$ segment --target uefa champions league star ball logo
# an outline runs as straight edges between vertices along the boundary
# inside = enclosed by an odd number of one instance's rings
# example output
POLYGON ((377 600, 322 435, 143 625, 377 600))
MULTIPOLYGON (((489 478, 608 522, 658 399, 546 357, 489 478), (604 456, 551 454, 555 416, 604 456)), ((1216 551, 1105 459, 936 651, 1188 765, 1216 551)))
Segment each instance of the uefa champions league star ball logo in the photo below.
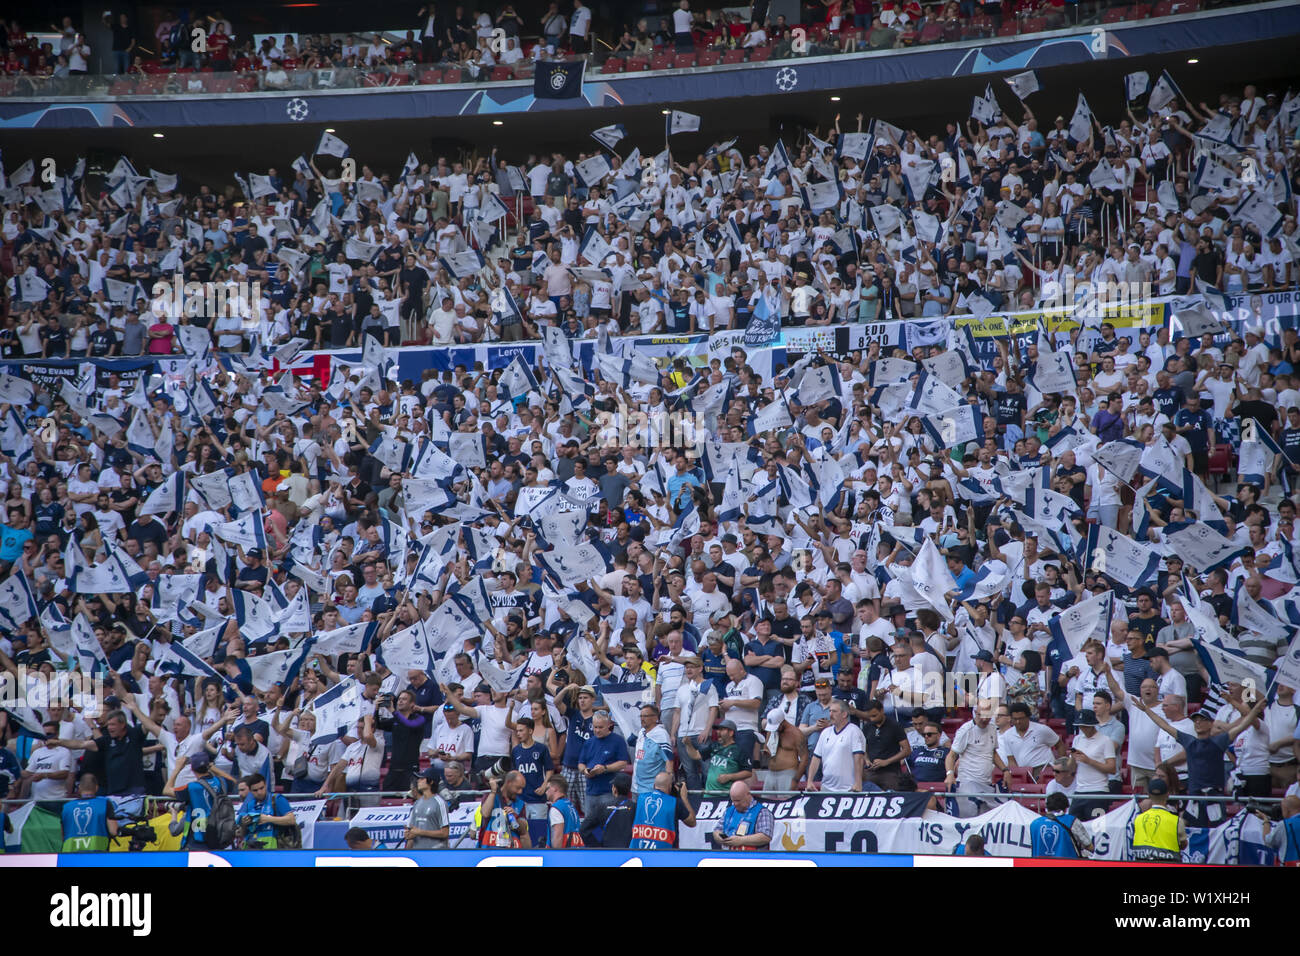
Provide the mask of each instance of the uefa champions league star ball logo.
POLYGON ((309 111, 309 107, 307 101, 302 98, 295 98, 286 103, 286 112, 289 118, 296 122, 302 121, 307 118, 309 111))
POLYGON ((787 92, 794 89, 797 85, 798 79, 797 71, 791 67, 784 67, 777 72, 775 79, 776 85, 779 90, 783 92, 787 92))

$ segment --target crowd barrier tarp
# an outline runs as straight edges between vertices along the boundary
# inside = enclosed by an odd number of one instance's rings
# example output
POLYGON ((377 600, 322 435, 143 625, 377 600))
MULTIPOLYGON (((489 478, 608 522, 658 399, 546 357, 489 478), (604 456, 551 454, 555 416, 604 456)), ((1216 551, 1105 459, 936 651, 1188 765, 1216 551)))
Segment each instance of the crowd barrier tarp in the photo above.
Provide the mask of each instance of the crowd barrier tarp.
POLYGON ((154 359, 142 358, 117 358, 37 359, 0 363, 0 367, 8 374, 28 379, 48 392, 57 395, 64 381, 74 382, 84 369, 90 367, 95 368, 95 386, 97 390, 109 388, 111 384, 110 375, 118 375, 118 387, 129 393, 143 374, 182 375, 188 359, 154 359))
POLYGON ((306 125, 363 121, 655 105, 818 90, 869 88, 999 72, 1009 69, 1038 69, 1136 57, 1300 35, 1300 7, 1293 4, 1262 4, 1159 19, 1151 23, 1136 21, 1107 25, 1107 44, 1097 45, 1091 27, 1072 27, 1024 38, 988 38, 971 42, 854 54, 781 59, 702 71, 678 70, 642 74, 604 75, 590 69, 579 98, 535 99, 531 80, 485 86, 473 83, 367 89, 330 91, 310 90, 223 95, 101 96, 62 100, 37 97, 0 99, 0 129, 125 127, 240 126, 299 123, 306 125))

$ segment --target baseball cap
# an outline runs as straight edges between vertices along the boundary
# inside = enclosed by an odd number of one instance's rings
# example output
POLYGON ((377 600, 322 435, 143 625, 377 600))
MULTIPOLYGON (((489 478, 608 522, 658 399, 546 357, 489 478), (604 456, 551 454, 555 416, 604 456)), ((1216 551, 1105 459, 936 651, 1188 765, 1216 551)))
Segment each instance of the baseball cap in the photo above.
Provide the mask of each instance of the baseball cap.
POLYGON ((1198 720, 1213 721, 1213 716, 1207 712, 1204 708, 1203 708, 1190 715, 1192 720, 1198 720))
POLYGON ((782 708, 776 706, 766 715, 765 722, 768 730, 777 730, 785 720, 785 714, 782 708))
POLYGON ((728 729, 733 732, 737 732, 737 727, 733 720, 724 720, 719 722, 716 726, 719 729, 728 729))
POLYGON ((1148 784, 1148 793, 1151 795, 1163 795, 1168 794, 1168 786, 1165 780, 1158 778, 1152 778, 1148 784))
POLYGON ((974 657, 975 660, 993 663, 994 659, 992 653, 986 650, 980 650, 974 657))
POLYGON ((1095 712, 1089 709, 1085 709, 1078 712, 1075 718, 1075 722, 1076 726, 1097 726, 1098 724, 1096 717, 1095 712))
POLYGON ((201 773, 207 770, 210 765, 210 756, 205 752, 198 752, 190 756, 189 765, 192 770, 197 773, 201 773))

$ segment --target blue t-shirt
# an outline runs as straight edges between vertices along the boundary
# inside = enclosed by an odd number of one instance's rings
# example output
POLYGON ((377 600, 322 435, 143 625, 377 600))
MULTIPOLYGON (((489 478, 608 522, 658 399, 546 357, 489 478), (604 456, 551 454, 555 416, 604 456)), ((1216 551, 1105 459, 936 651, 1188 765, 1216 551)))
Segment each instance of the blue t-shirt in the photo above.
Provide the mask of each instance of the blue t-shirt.
POLYGON ((30 530, 13 528, 7 525, 0 524, 0 560, 14 562, 21 556, 23 544, 34 537, 30 530))
POLYGON ((592 735, 592 720, 594 715, 585 717, 577 710, 571 709, 565 715, 568 721, 567 731, 563 759, 563 765, 568 768, 576 768, 579 764, 583 746, 592 735))
MULTIPOLYGON (((599 738, 593 733, 583 744, 578 761, 589 769, 601 765, 606 766, 621 761, 629 761, 630 757, 626 742, 614 732, 603 738, 599 738)), ((611 792, 614 773, 604 773, 587 779, 585 788, 588 795, 605 795, 611 792)))
MULTIPOLYGON (((744 652, 764 656, 784 655, 783 645, 779 641, 773 638, 764 643, 756 638, 745 645, 744 652)), ((780 669, 775 667, 755 666, 748 668, 749 674, 759 679, 763 683, 765 690, 771 690, 779 687, 780 669)))
MULTIPOLYGON (((268 790, 265 799, 259 802, 252 794, 248 795, 236 814, 237 822, 251 815, 259 815, 264 818, 270 816, 283 816, 289 814, 292 809, 288 801, 283 795, 273 793, 268 790)), ((257 839, 266 839, 274 836, 274 824, 259 822, 249 835, 257 839)))
POLYGON ((207 819, 212 810, 212 797, 207 788, 217 793, 221 792, 222 782, 218 779, 209 779, 206 788, 197 781, 192 781, 177 793, 177 798, 187 804, 186 812, 189 824, 189 833, 187 837, 187 844, 206 845, 205 829, 207 819))
POLYGON ((1208 436, 1213 425, 1212 419, 1208 412, 1201 410, 1194 412, 1189 409, 1182 408, 1173 417, 1173 422, 1176 428, 1181 429, 1190 425, 1192 430, 1185 432, 1180 432, 1187 441, 1193 452, 1202 452, 1206 450, 1208 445, 1208 436))
POLYGON ((554 768, 548 746, 536 740, 531 746, 516 745, 511 752, 514 769, 524 774, 526 782, 521 798, 528 803, 546 803, 545 796, 536 792, 543 782, 548 772, 554 768))

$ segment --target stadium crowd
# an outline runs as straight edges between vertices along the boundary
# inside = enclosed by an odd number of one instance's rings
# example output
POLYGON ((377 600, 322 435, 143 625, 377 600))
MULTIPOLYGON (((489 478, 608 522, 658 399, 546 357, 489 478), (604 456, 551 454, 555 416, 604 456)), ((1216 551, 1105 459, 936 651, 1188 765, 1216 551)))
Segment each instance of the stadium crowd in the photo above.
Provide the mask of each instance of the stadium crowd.
MULTIPOLYGON (((0 797, 95 800, 94 827, 158 794, 183 804, 196 846, 222 787, 240 788, 239 819, 270 846, 294 818, 282 795, 419 791, 411 839, 443 845, 447 794, 486 787, 478 839, 490 845, 602 843, 609 824, 647 846, 671 845, 702 791, 731 794, 718 843, 743 849, 772 822, 751 791, 933 789, 961 816, 986 809, 998 787, 1065 797, 1082 819, 1128 793, 1282 796, 1287 819, 1298 811, 1294 688, 1215 677, 1229 663, 1270 676, 1294 648, 1295 477, 1300 473, 1300 345, 1294 327, 1219 326, 1221 294, 1296 288, 1297 99, 1249 88, 1212 106, 1176 98, 1104 126, 1085 108, 1042 125, 1028 107, 925 136, 877 121, 746 154, 732 141, 688 161, 630 155, 587 183, 588 155, 424 165, 341 178, 338 137, 290 172, 249 176, 242 199, 119 163, 96 195, 84 173, 42 193, 12 176, 3 195, 6 284, 0 447, 7 488, 0 552, 0 664, 27 693, 0 716, 0 797), (926 345, 772 361, 770 348, 737 344, 704 365, 608 351, 623 333, 743 330, 777 318, 784 329, 909 319, 940 330, 926 345), (1050 301, 1074 279, 1180 296, 1179 315, 1219 329, 1192 339, 1080 304, 1068 344, 1012 333, 984 352, 951 321, 1050 301), (545 363, 470 364, 399 381, 392 346, 424 339, 440 344, 536 340, 545 363), (164 363, 128 385, 110 366, 62 379, 23 378, 22 360, 150 355, 164 363), (223 315, 192 309, 165 291, 177 271, 185 281, 235 285, 223 315), (306 347, 363 350, 319 378, 284 373, 306 347), (71 667, 104 677, 104 697, 40 705, 68 683, 71 667), (509 229, 486 213, 518 191, 529 212, 509 229), (1232 493, 1205 484, 1221 458, 1240 471, 1232 493), (575 342, 596 340, 593 368, 576 372, 575 342)), ((1188 826, 1222 821, 1221 804, 1188 801, 1188 826)))
POLYGON ((492 6, 431 4, 420 7, 411 28, 404 32, 263 35, 264 24, 247 33, 218 10, 197 16, 187 9, 161 11, 146 24, 127 12, 105 11, 103 36, 109 49, 96 51, 72 16, 47 28, 57 41, 31 35, 18 19, 0 20, 0 75, 55 79, 97 74, 162 76, 228 72, 261 79, 263 89, 289 85, 288 74, 302 70, 391 71, 407 82, 451 82, 510 79, 526 74, 534 60, 551 56, 588 56, 605 71, 714 66, 718 63, 897 48, 1049 30, 1075 24, 1110 23, 1198 11, 1201 0, 1161 0, 1153 4, 1110 1, 1016 0, 921 3, 917 0, 821 0, 802 4, 798 19, 772 13, 768 2, 751 3, 747 14, 731 9, 696 9, 686 0, 643 15, 633 7, 619 13, 628 21, 593 18, 592 5, 582 0, 568 0, 518 12, 511 3, 492 6), (451 76, 418 68, 436 66, 455 70, 451 76), (193 30, 202 30, 204 42, 196 48, 193 30))

